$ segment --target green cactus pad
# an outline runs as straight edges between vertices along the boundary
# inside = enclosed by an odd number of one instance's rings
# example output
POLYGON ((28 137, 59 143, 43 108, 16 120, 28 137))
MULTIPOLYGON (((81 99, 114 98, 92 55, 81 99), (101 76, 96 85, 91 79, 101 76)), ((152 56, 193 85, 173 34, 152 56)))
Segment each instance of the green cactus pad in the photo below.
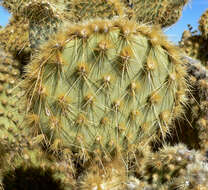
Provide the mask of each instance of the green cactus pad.
POLYGON ((169 130, 169 124, 175 117, 179 116, 182 110, 181 106, 185 101, 186 84, 185 79, 186 71, 181 63, 177 48, 169 43, 157 28, 153 28, 146 26, 137 24, 127 20, 120 19, 116 20, 96 20, 69 26, 63 33, 59 33, 51 40, 41 48, 40 52, 26 68, 26 79, 23 87, 26 89, 28 117, 31 116, 28 123, 33 123, 32 129, 36 132, 44 134, 51 149, 57 150, 61 147, 66 147, 77 153, 82 159, 87 160, 93 156, 97 158, 103 157, 108 158, 115 153, 119 153, 126 154, 134 151, 138 144, 142 141, 149 141, 151 137, 155 135, 156 131, 160 130, 163 137, 169 130))

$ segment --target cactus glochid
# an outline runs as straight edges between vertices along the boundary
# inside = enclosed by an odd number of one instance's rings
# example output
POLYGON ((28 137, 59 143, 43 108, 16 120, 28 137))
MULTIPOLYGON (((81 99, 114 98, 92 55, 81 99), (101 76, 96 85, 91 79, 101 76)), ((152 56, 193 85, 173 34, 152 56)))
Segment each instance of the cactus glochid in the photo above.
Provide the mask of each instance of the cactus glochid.
POLYGON ((169 43, 157 28, 140 25, 134 22, 122 19, 108 20, 98 20, 91 21, 70 26, 63 32, 59 33, 51 40, 46 44, 41 47, 40 52, 31 62, 26 68, 26 78, 23 86, 26 90, 28 118, 26 121, 33 124, 30 130, 33 129, 34 133, 43 133, 51 149, 56 150, 62 147, 68 148, 87 161, 91 156, 108 158, 115 153, 129 153, 134 152, 140 141, 147 141, 154 135, 156 131, 160 130, 163 136, 169 131, 169 125, 174 118, 180 115, 182 111, 182 105, 186 100, 185 94, 187 89, 185 78, 186 72, 180 60, 180 56, 176 47, 169 43))

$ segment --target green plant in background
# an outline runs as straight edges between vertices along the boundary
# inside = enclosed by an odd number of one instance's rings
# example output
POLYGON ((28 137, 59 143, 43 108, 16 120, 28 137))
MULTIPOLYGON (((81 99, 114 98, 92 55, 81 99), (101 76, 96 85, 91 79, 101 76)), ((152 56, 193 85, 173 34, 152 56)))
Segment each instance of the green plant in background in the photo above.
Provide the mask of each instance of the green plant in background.
MULTIPOLYGON (((29 31, 30 41, 32 49, 38 48, 41 43, 48 40, 51 34, 56 33, 59 27, 63 28, 65 26, 60 26, 67 21, 76 22, 87 19, 96 17, 99 18, 111 18, 114 16, 124 16, 124 5, 118 0, 107 1, 103 0, 90 1, 82 0, 78 1, 72 0, 65 1, 61 0, 49 0, 39 1, 33 0, 31 1, 18 1, 12 4, 20 7, 17 9, 14 8, 17 13, 18 14, 28 19, 30 24, 29 25, 30 30, 29 31)), ((5 3, 7 8, 8 8, 7 2, 3 2, 3 6, 5 3)))
POLYGON ((57 0, 50 0, 38 1, 34 0, 30 1, 24 1, 19 0, 15 1, 3 1, 2 4, 5 7, 16 14, 26 18, 29 20, 29 36, 31 47, 34 50, 43 42, 48 40, 50 35, 58 31, 58 27, 67 21, 71 21, 75 22, 86 19, 95 17, 102 18, 110 18, 114 16, 119 16, 124 15, 124 7, 122 3, 118 0, 110 1, 96 0, 98 1, 88 1, 84 0, 80 1, 75 1, 67 0, 69 1, 57 0))
POLYGON ((76 23, 76 22, 81 21, 97 18, 107 18, 109 19, 117 16, 122 17, 128 16, 125 13, 126 9, 124 4, 119 0, 112 0, 108 1, 104 0, 89 0, 91 1, 84 0, 80 0, 78 1, 74 0, 70 0, 69 9, 70 16, 70 20, 76 23))
POLYGON ((31 1, 24 1, 19 2, 20 10, 19 8, 18 14, 25 18, 29 20, 29 36, 31 48, 32 48, 34 52, 39 46, 42 43, 48 40, 50 35, 56 32, 57 31, 59 26, 65 21, 67 17, 65 9, 65 4, 66 2, 62 0, 57 1, 53 0, 41 0, 35 1, 37 0, 33 0, 31 1))
POLYGON ((64 147, 68 148, 78 153, 78 157, 85 161, 93 157, 99 159, 102 157, 107 159, 112 155, 118 153, 127 154, 135 151, 138 144, 142 141, 150 141, 151 137, 155 135, 156 131, 160 130, 163 136, 169 131, 169 125, 173 119, 180 115, 182 111, 182 104, 186 102, 185 94, 187 89, 185 78, 186 72, 180 60, 177 48, 166 41, 165 37, 155 28, 137 24, 126 20, 119 19, 117 20, 96 20, 68 27, 65 32, 59 33, 50 41, 42 47, 39 53, 26 68, 26 73, 24 87, 26 89, 28 116, 33 115, 36 121, 32 128, 35 131, 44 134, 51 149, 57 150, 64 147))
POLYGON ((12 0, 6 1, 2 0, 2 5, 6 8, 14 15, 20 17, 25 20, 28 21, 28 37, 32 51, 35 51, 42 42, 47 41, 50 35, 57 31, 58 26, 62 24, 66 17, 64 10, 65 10, 65 5, 67 8, 67 2, 63 0, 58 0, 60 1, 54 0, 37 0, 39 1, 34 0, 28 1, 30 0, 21 1, 23 0, 12 0))

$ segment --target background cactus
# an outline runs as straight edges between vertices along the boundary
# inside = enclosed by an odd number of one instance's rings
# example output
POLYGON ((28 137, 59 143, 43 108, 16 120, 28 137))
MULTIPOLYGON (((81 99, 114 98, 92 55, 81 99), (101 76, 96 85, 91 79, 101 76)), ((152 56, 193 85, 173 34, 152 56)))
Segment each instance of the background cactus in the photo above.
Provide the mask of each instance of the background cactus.
POLYGON ((14 60, 12 56, 10 54, 6 53, 1 49, 0 54, 0 111, 0 127, 1 125, 0 134, 0 138, 5 140, 5 141, 9 143, 13 141, 13 136, 14 134, 18 135, 21 131, 17 127, 21 127, 24 115, 21 105, 18 102, 22 94, 20 88, 15 86, 19 83, 18 82, 20 75, 20 65, 18 61, 14 60))
POLYGON ((175 190, 173 189, 184 190, 190 190, 207 189, 208 187, 207 179, 208 175, 208 168, 207 163, 198 161, 200 162, 198 162, 189 164, 190 165, 187 165, 184 175, 179 178, 174 179, 168 187, 168 189, 175 190))
POLYGON ((208 21, 207 16, 208 10, 206 10, 201 17, 199 21, 199 26, 198 26, 200 34, 199 35, 197 30, 193 31, 192 30, 193 28, 189 25, 188 24, 189 30, 184 31, 181 41, 179 43, 180 46, 184 51, 187 55, 191 57, 199 60, 206 66, 207 66, 208 58, 208 52, 207 54, 208 47, 207 30, 207 25, 208 21))
POLYGON ((157 185, 159 187, 164 184, 164 185, 168 185, 171 180, 175 178, 176 178, 180 179, 182 175, 183 176, 186 171, 186 167, 188 164, 195 163, 205 160, 205 158, 198 152, 194 151, 194 150, 190 151, 182 144, 177 144, 179 145, 171 146, 165 146, 157 152, 150 156, 146 165, 146 171, 143 177, 143 180, 148 182, 148 183, 157 185))
POLYGON ((184 31, 182 38, 182 40, 180 42, 180 46, 184 51, 187 55, 193 58, 201 61, 202 63, 202 64, 206 65, 208 60, 208 52, 207 54, 208 46, 207 39, 203 38, 201 35, 195 34, 194 34, 190 31, 184 31))
POLYGON ((78 184, 78 188, 81 190, 85 190, 104 189, 109 189, 122 190, 126 189, 127 174, 125 165, 122 160, 116 160, 112 161, 104 164, 105 165, 97 164, 92 164, 89 168, 85 169, 85 171, 80 177, 79 175, 78 184))
POLYGON ((99 20, 91 21, 85 24, 79 24, 69 27, 65 33, 60 33, 40 49, 40 54, 26 67, 26 77, 24 87, 27 89, 26 94, 28 102, 28 111, 39 118, 36 126, 33 126, 34 130, 44 133, 49 142, 51 148, 56 150, 60 147, 67 147, 78 153, 78 156, 85 160, 89 159, 91 154, 97 158, 108 157, 114 152, 122 152, 127 153, 134 152, 139 142, 144 141, 149 141, 156 131, 160 129, 163 136, 169 129, 168 127, 170 122, 181 113, 181 106, 185 101, 186 84, 184 76, 186 72, 180 61, 180 57, 176 48, 168 42, 162 34, 158 32, 158 28, 152 28, 134 23, 127 20, 122 20, 99 20))
POLYGON ((29 32, 31 48, 34 50, 43 42, 48 40, 50 35, 57 32, 59 26, 63 24, 66 20, 76 22, 78 21, 96 17, 101 18, 111 18, 114 16, 120 16, 124 15, 124 5, 118 0, 107 1, 99 0, 94 1, 78 0, 80 1, 70 0, 66 1, 60 0, 46 0, 42 1, 40 0, 22 1, 3 1, 3 6, 12 11, 16 14, 25 17, 29 20, 29 28, 30 28, 29 32))
POLYGON ((128 17, 143 23, 159 24, 163 27, 170 26, 176 22, 180 18, 184 5, 188 3, 188 0, 178 1, 172 1, 162 0, 158 2, 139 0, 133 2, 126 0, 113 0, 109 1, 103 0, 93 0, 89 1, 83 0, 70 0, 66 1, 60 0, 49 0, 39 1, 41 0, 23 1, 18 0, 16 1, 5 1, 3 0, 2 5, 8 9, 15 14, 25 16, 30 19, 30 37, 31 47, 36 48, 43 42, 48 39, 50 35, 57 31, 60 25, 66 21, 66 20, 74 22, 83 21, 92 18, 111 18, 116 16, 123 17, 128 17))
POLYGON ((158 24, 162 26, 160 27, 167 27, 172 25, 178 21, 178 20, 181 16, 183 8, 188 2, 188 0, 156 0, 158 1, 152 0, 122 0, 125 4, 128 10, 130 17, 132 16, 136 21, 148 24, 158 24))
MULTIPOLYGON (((198 143, 200 149, 204 152, 206 151, 207 147, 207 137, 206 133, 207 129, 207 108, 208 104, 207 100, 208 90, 208 72, 206 68, 198 62, 198 63, 195 62, 190 66, 188 71, 190 74, 190 79, 193 88, 189 98, 189 108, 187 112, 192 113, 191 116, 188 117, 188 113, 187 116, 189 123, 197 135, 198 139, 198 141, 194 141, 198 143)), ((191 142, 194 142, 193 138, 192 138, 191 142)))
POLYGON ((70 15, 71 16, 70 20, 74 22, 87 20, 93 18, 112 18, 116 16, 125 17, 125 7, 123 3, 119 0, 112 0, 108 1, 102 0, 95 0, 97 1, 91 0, 90 1, 84 0, 75 1, 77 0, 71 0, 69 9, 70 15))
POLYGON ((37 147, 28 145, 27 147, 23 148, 18 152, 14 152, 6 157, 8 164, 4 164, 3 170, 1 167, 1 180, 4 188, 9 190, 16 189, 44 189, 48 188, 60 190, 70 190, 74 189, 75 184, 72 173, 71 166, 67 165, 66 164, 64 168, 60 162, 54 162, 48 159, 46 155, 37 147))
MULTIPOLYGON (((207 68, 208 56, 207 52, 208 46, 207 40, 201 28, 200 30, 201 34, 197 34, 197 31, 192 31, 192 27, 188 24, 189 30, 183 32, 182 40, 180 42, 180 47, 184 50, 186 54, 193 58, 200 60, 198 62, 190 59, 183 61, 189 62, 187 66, 189 74, 189 79, 192 90, 192 92, 189 96, 189 100, 187 109, 186 114, 187 121, 181 122, 179 119, 178 126, 175 130, 180 133, 180 138, 184 142, 190 147, 200 149, 205 154, 207 147, 207 89, 208 85, 207 76, 207 68), (182 135, 185 130, 186 132, 186 136, 182 135)), ((199 28, 203 27, 202 26, 202 21, 206 16, 205 12, 201 17, 200 22, 199 28)))
POLYGON ((0 30, 0 44, 4 49, 6 51, 10 53, 14 56, 14 58, 19 60, 20 63, 24 64, 29 61, 30 57, 31 47, 30 49, 29 36, 29 28, 28 21, 25 19, 19 16, 12 16, 8 25, 0 30))
POLYGON ((198 26, 199 30, 204 38, 207 39, 208 35, 208 8, 202 15, 200 18, 199 23, 199 28, 198 26))
POLYGON ((39 0, 32 0, 30 1, 20 1, 18 6, 20 7, 18 11, 18 14, 25 18, 29 20, 29 36, 31 48, 32 48, 34 52, 35 50, 40 44, 49 39, 49 36, 57 31, 59 26, 65 21, 67 17, 66 13, 65 8, 67 5, 66 1, 61 0, 57 1, 53 0, 43 0, 45 1, 39 0))

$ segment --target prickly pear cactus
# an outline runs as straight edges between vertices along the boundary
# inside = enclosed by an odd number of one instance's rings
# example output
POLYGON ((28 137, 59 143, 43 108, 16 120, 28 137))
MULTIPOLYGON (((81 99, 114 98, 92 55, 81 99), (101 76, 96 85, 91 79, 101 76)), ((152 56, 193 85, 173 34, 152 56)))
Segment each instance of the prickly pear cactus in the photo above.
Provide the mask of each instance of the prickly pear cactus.
POLYGON ((208 37, 208 8, 202 15, 200 18, 199 23, 199 28, 198 26, 200 33, 201 31, 202 36, 207 39, 208 37))
POLYGON ((159 24, 163 27, 165 27, 170 26, 177 22, 178 20, 181 16, 183 8, 188 2, 188 0, 137 0, 122 0, 125 4, 128 10, 129 14, 129 16, 131 16, 138 21, 143 23, 154 24, 159 24))
POLYGON ((26 76, 24 86, 26 90, 27 101, 28 121, 33 124, 34 135, 37 133, 44 134, 50 148, 57 151, 61 147, 68 148, 77 154, 81 159, 88 160, 93 157, 106 159, 117 153, 125 154, 134 152, 140 141, 149 141, 151 136, 160 129, 163 136, 169 129, 169 125, 174 118, 180 115, 182 108, 181 104, 185 102, 186 83, 184 77, 187 73, 180 61, 180 57, 176 48, 168 42, 158 29, 136 24, 127 20, 119 19, 117 20, 96 20, 69 26, 63 33, 59 33, 50 41, 41 48, 40 52, 26 68, 26 76))

